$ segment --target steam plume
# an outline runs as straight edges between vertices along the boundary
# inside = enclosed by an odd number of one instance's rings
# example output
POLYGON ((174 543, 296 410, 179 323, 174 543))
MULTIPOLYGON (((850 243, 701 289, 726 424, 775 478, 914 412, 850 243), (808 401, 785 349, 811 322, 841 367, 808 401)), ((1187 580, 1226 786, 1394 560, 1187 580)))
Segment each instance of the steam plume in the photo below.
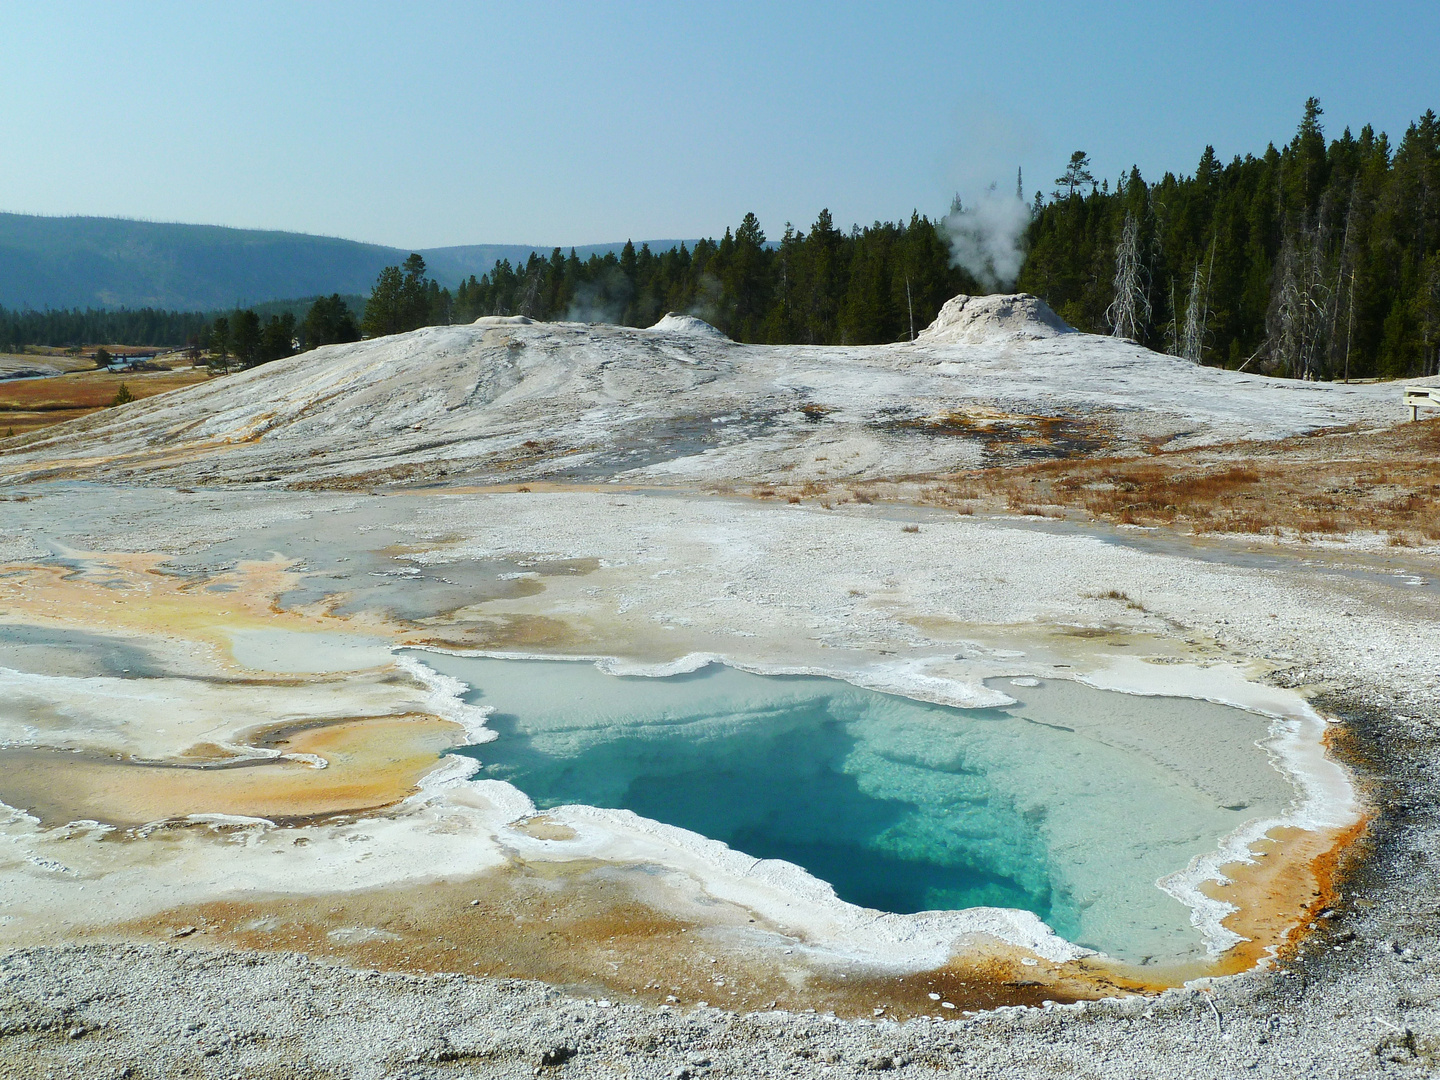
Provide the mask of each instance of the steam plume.
POLYGON ((1024 260, 1023 239, 1031 220, 1031 210, 1018 194, 1000 192, 994 183, 968 206, 963 206, 957 196, 951 212, 943 221, 950 242, 952 262, 970 272, 984 288, 995 290, 1013 288, 1024 260))

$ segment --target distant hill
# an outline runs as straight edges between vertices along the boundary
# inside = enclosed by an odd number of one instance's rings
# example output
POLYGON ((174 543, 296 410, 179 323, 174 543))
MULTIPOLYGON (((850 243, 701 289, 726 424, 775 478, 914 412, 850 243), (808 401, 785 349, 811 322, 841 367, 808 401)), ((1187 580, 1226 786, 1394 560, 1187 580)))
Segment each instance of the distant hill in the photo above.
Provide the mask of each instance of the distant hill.
MULTIPOLYGON (((50 217, 0 213, 0 306, 13 309, 151 307, 173 310, 216 310, 287 298, 333 293, 368 294, 381 268, 402 262, 410 250, 298 233, 88 217, 50 217)), ((546 255, 552 247, 517 245, 470 245, 420 250, 435 280, 452 287, 465 277, 487 273, 500 258, 523 263, 534 250, 546 255)), ((575 248, 581 257, 621 250, 624 242, 575 248)), ((652 251, 677 246, 678 240, 651 240, 652 251)))

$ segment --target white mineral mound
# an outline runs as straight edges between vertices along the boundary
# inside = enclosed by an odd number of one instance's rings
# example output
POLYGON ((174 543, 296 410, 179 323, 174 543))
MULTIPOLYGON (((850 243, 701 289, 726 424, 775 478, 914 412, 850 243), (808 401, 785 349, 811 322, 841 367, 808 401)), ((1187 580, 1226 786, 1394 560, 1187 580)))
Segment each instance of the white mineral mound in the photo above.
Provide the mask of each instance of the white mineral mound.
POLYGON ((473 325, 482 327, 516 325, 529 325, 533 323, 532 319, 523 315, 515 315, 505 316, 492 315, 488 316, 482 316, 474 320, 473 325))
POLYGON ((693 316, 670 312, 648 329, 658 332, 705 336, 721 340, 730 340, 722 331, 705 321, 693 316))
MULTIPOLYGON (((476 325, 439 327, 320 349, 0 442, 0 484, 25 477, 139 479, 182 486, 229 482, 340 485, 557 481, 657 484, 846 483, 980 467, 994 456, 993 421, 1023 434, 1041 418, 1065 418, 1096 452, 1120 453, 1287 436, 1321 427, 1394 423, 1403 416, 1395 386, 1301 383, 1202 367, 1116 339, 1071 331, 1040 300, 1025 296, 955 297, 918 341, 865 347, 738 344, 698 318, 671 314, 649 329, 491 317, 476 325)), ((1036 428, 1031 452, 1072 452, 1036 428)))
POLYGON ((927 344, 987 344, 1019 340, 1035 340, 1076 332, 1041 299, 1029 293, 980 296, 957 295, 944 304, 933 323, 918 335, 918 341, 927 344))

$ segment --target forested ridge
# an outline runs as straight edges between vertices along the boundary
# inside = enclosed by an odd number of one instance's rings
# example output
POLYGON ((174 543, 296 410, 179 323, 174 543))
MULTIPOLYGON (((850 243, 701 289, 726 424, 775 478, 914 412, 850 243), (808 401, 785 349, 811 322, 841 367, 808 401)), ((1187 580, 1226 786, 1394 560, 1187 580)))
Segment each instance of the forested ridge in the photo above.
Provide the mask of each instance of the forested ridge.
MULTIPOLYGON (((260 321, 278 319, 283 326, 287 314, 292 331, 298 326, 303 345, 305 322, 299 322, 322 300, 321 309, 336 302, 333 297, 308 297, 257 304, 233 313, 164 310, 152 308, 14 310, 0 306, 0 352, 17 351, 26 345, 79 346, 102 344, 147 347, 176 347, 208 341, 215 321, 251 310, 260 321)), ((339 300, 363 307, 363 297, 347 296, 339 300)), ((310 347, 334 339, 315 335, 310 347)))
POLYGON ((699 315, 737 340, 762 343, 855 344, 903 341, 932 321, 942 304, 954 294, 978 289, 969 272, 953 266, 943 224, 913 212, 908 222, 874 224, 845 231, 836 228, 828 210, 822 210, 814 224, 802 232, 787 223, 777 243, 770 243, 753 213, 718 241, 706 240, 660 253, 627 245, 620 254, 581 260, 556 248, 547 260, 534 255, 523 268, 502 263, 490 274, 461 283, 453 299, 455 315, 464 320, 487 314, 521 314, 540 319, 599 319, 637 326, 651 325, 670 310, 699 315))
MULTIPOLYGON (((1072 326, 1099 333, 1112 333, 1117 322, 1140 343, 1204 362, 1297 377, 1336 377, 1349 376, 1434 375, 1440 336, 1440 123, 1432 110, 1410 125, 1396 146, 1369 126, 1325 142, 1320 103, 1312 98, 1290 143, 1222 164, 1207 145, 1192 176, 1167 175, 1150 185, 1134 169, 1113 188, 1088 182, 1036 205, 1018 288, 1044 297, 1072 326)), ((1080 154, 1071 167, 1087 165, 1080 154)))
POLYGON ((177 312, 151 308, 115 309, 9 310, 0 306, 0 352, 15 351, 28 344, 62 346, 104 343, 134 346, 177 346, 199 335, 212 318, 204 312, 177 312))
MULTIPOLYGON (((1025 252, 1014 288, 1038 294, 1078 329, 1124 337, 1203 363, 1301 378, 1429 375, 1440 357, 1440 120, 1429 110, 1395 144, 1368 126, 1326 142, 1320 104, 1312 97, 1290 142, 1223 163, 1207 145, 1192 176, 1167 174, 1151 185, 1134 168, 1114 185, 1091 176, 1087 155, 1077 150, 1050 196, 1016 194, 1016 235, 987 239, 1025 252)), ((111 333, 118 344, 194 344, 247 365, 325 343, 501 314, 649 326, 670 310, 698 315, 741 342, 812 344, 871 344, 906 340, 931 322, 946 298, 989 290, 956 262, 957 236, 978 226, 956 200, 949 215, 839 230, 826 210, 804 230, 786 223, 779 238, 768 238, 753 213, 721 238, 656 252, 643 245, 583 258, 558 248, 462 281, 453 292, 430 279, 420 255, 382 271, 364 307, 354 315, 340 297, 321 298, 303 321, 283 312, 259 327, 246 311, 223 318, 154 311, 7 313, 0 309, 0 348, 8 343, 69 344, 111 333)))

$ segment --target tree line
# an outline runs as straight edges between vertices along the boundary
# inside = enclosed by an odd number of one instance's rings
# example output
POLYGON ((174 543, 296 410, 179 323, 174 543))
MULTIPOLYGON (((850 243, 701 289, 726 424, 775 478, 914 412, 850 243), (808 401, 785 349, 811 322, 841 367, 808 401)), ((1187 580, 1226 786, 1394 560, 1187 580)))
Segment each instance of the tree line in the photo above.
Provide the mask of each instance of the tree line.
POLYGON ((216 317, 188 342, 192 358, 198 361, 203 357, 210 366, 226 372, 230 367, 249 368, 325 345, 358 341, 361 336, 359 325, 347 302, 338 294, 315 299, 303 320, 297 320, 293 312, 283 311, 264 320, 254 309, 237 309, 229 315, 216 317))
POLYGON ((199 335, 212 316, 202 312, 178 312, 149 308, 133 309, 16 310, 0 307, 0 351, 17 352, 27 345, 67 346, 100 343, 136 346, 172 347, 181 345, 199 335))
POLYGON ((18 352, 31 345, 79 348, 94 343, 140 347, 173 348, 188 346, 194 358, 208 357, 219 366, 251 366, 321 345, 360 340, 359 321, 344 298, 337 294, 315 299, 302 320, 289 310, 267 311, 287 307, 289 303, 273 303, 222 314, 141 309, 0 310, 0 352, 18 352))
MULTIPOLYGON (((1440 371, 1440 120, 1429 110, 1395 144, 1369 126, 1326 142, 1319 101, 1311 98, 1291 142, 1223 163, 1207 145, 1193 175, 1167 174, 1151 185, 1133 168, 1115 183, 1094 179, 1085 153, 1074 153, 1051 195, 1015 196, 1023 258, 1015 287, 1044 297, 1072 326, 1112 334, 1203 363, 1301 378, 1423 375, 1440 371)), ((0 308, 0 347, 16 342, 57 344, 103 340, 123 344, 189 344, 221 366, 250 366, 313 347, 497 314, 649 326, 670 310, 699 315, 739 341, 783 344, 868 344, 907 340, 932 321, 943 302, 955 294, 989 291, 957 263, 978 219, 964 220, 957 199, 947 219, 921 216, 841 230, 826 210, 806 229, 785 225, 779 239, 769 239, 752 213, 721 237, 657 253, 645 245, 583 260, 558 248, 446 288, 433 281, 418 253, 383 271, 359 314, 338 295, 316 299, 303 318, 244 309, 219 317, 160 311, 6 312, 0 308)))
POLYGON ((737 340, 768 343, 861 344, 905 340, 930 323, 950 295, 979 288, 968 272, 952 265, 942 223, 914 213, 907 222, 838 229, 826 209, 806 231, 787 224, 778 242, 770 243, 753 213, 719 239, 659 252, 627 242, 622 251, 581 259, 556 247, 548 258, 534 253, 523 266, 499 261, 492 272, 463 281, 452 291, 429 278, 423 258, 413 253, 403 265, 384 268, 358 317, 339 296, 318 298, 302 321, 288 313, 272 314, 267 321, 250 308, 219 315, 153 312, 171 320, 142 338, 120 319, 106 321, 99 316, 128 316, 128 312, 23 313, 28 322, 15 336, 17 343, 66 344, 104 340, 116 344, 186 345, 221 368, 248 367, 322 345, 402 332, 423 326, 471 321, 482 315, 524 315, 540 320, 566 319, 648 327, 669 311, 697 313, 737 340))
POLYGON ((1369 125, 1326 142, 1320 102, 1312 97, 1289 144, 1222 163, 1207 145, 1192 176, 1167 175, 1149 185, 1134 168, 1114 186, 1093 180, 1084 152, 1077 152, 1049 201, 1037 193, 1027 238, 1029 250, 1016 286, 1044 297, 1070 324, 1095 333, 1115 333, 1198 362, 1301 378, 1430 376, 1440 370, 1440 123, 1432 110, 1410 125, 1396 146, 1369 125))
POLYGON ((659 253, 627 243, 619 254, 595 255, 584 261, 557 248, 546 258, 534 253, 523 267, 501 261, 490 274, 462 282, 452 298, 440 293, 452 319, 465 322, 482 315, 524 315, 541 320, 566 319, 648 327, 670 311, 696 314, 739 341, 783 344, 869 344, 906 340, 932 321, 942 304, 956 293, 977 291, 970 273, 953 265, 942 224, 914 212, 908 222, 874 224, 842 231, 826 209, 807 230, 786 224, 778 242, 769 242, 755 214, 747 214, 733 233, 728 227, 720 240, 707 239, 659 253))
MULTIPOLYGON (((1049 198, 1038 190, 1022 220, 1024 257, 1014 288, 1037 294, 1081 330, 1118 335, 1202 363, 1299 378, 1397 377, 1440 373, 1440 121, 1431 110, 1409 126, 1397 146, 1370 126, 1326 142, 1319 100, 1310 98, 1291 142, 1223 163, 1207 145, 1193 175, 1167 174, 1150 185, 1134 167, 1115 184, 1094 180, 1084 151, 1075 151, 1049 198)), ((955 262, 976 221, 964 217, 957 198, 948 217, 837 230, 827 210, 805 231, 786 225, 779 242, 769 242, 753 213, 720 239, 658 253, 628 244, 619 255, 533 254, 523 267, 506 262, 450 291, 428 281, 419 255, 381 275, 363 323, 367 335, 499 314, 648 326, 669 310, 699 314, 737 340, 764 343, 863 344, 904 340, 931 321, 944 301, 956 293, 988 291, 955 262)))
POLYGON ((942 225, 916 213, 908 223, 878 223, 846 232, 836 228, 827 209, 807 231, 787 224, 779 241, 770 244, 754 214, 747 214, 733 233, 660 252, 628 242, 621 251, 582 259, 557 247, 546 257, 534 252, 523 266, 500 260, 490 273, 462 281, 453 292, 428 279, 423 258, 413 253, 403 266, 383 270, 367 303, 362 328, 368 337, 493 315, 521 315, 540 320, 600 321, 631 326, 649 326, 671 311, 695 313, 739 341, 766 343, 865 344, 905 340, 932 321, 942 304, 956 293, 977 288, 969 273, 952 265, 942 225))

